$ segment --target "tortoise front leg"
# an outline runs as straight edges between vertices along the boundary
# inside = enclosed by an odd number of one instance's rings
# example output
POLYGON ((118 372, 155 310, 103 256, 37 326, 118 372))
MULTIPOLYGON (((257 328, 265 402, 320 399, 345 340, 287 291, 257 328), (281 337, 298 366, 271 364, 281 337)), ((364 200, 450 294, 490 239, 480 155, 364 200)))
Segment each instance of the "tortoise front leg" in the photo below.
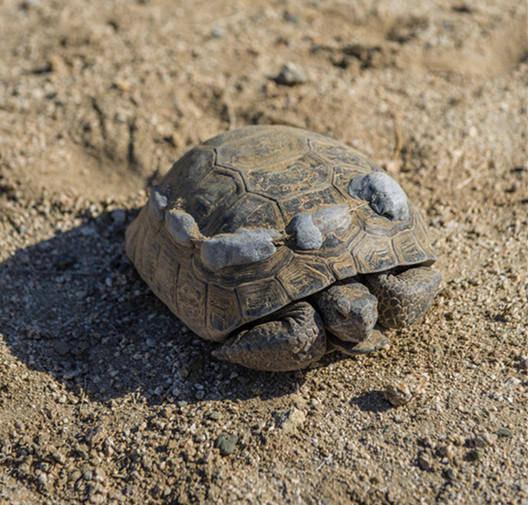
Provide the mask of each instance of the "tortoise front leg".
POLYGON ((273 318, 242 331, 228 340, 212 353, 216 358, 261 371, 289 371, 305 368, 317 361, 327 352, 327 346, 325 330, 320 317, 311 305, 306 302, 297 302, 274 314, 273 318))
POLYGON ((365 276, 366 282, 372 293, 378 298, 379 323, 387 328, 398 328, 410 325, 422 317, 428 309, 438 291, 442 278, 441 273, 430 267, 413 267, 398 273, 397 271, 372 274, 365 276))

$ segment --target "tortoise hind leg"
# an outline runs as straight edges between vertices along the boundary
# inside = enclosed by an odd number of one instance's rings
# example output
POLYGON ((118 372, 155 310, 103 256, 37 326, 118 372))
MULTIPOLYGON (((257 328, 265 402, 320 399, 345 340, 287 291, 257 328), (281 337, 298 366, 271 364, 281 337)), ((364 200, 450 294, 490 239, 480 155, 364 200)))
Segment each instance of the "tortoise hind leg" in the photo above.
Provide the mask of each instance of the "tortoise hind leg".
POLYGON ((290 371, 305 368, 317 361, 325 354, 327 349, 326 336, 322 321, 313 307, 305 302, 297 302, 272 315, 273 319, 257 324, 250 328, 242 331, 224 343, 217 349, 213 351, 213 356, 219 359, 262 371, 290 371))
POLYGON ((367 284, 372 292, 378 299, 379 323, 387 328, 398 328, 410 325, 422 317, 428 309, 438 291, 442 278, 441 273, 430 267, 419 266, 410 268, 401 272, 387 272, 365 276, 367 284))

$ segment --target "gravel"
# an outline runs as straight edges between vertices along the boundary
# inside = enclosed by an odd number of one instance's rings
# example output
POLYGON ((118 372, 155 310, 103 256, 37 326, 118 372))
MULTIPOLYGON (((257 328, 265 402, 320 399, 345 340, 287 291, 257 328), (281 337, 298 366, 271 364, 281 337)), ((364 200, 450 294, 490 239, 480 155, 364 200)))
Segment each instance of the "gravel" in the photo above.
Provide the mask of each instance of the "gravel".
POLYGON ((453 10, 451 2, 405 2, 271 1, 210 2, 202 9, 194 2, 77 0, 49 2, 7 0, 0 3, 0 356, 0 504, 110 503, 406 503, 524 503, 528 500, 527 461, 527 315, 528 171, 526 165, 526 85, 527 79, 525 6, 516 0, 486 0, 453 10), (374 356, 328 356, 318 367, 300 373, 262 374, 231 366, 210 357, 214 346, 197 338, 150 292, 123 253, 124 231, 146 200, 146 192, 184 151, 221 131, 243 125, 274 123, 306 127, 353 145, 390 171, 431 227, 445 284, 425 318, 410 329, 387 332, 392 347, 374 356), (281 85, 269 78, 288 60, 303 71, 302 85, 281 85), (408 402, 395 409, 384 397, 389 387, 408 402))

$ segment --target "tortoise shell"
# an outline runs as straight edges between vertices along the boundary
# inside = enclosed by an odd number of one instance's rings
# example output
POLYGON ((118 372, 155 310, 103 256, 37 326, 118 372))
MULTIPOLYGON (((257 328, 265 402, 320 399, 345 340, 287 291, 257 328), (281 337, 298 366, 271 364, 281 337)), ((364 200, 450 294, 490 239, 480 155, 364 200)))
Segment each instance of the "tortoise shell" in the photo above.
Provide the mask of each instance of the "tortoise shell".
POLYGON ((281 126, 250 126, 219 135, 190 150, 172 166, 157 189, 164 205, 146 205, 126 231, 126 251, 139 273, 159 298, 194 332, 208 340, 221 341, 239 327, 268 315, 297 300, 305 298, 340 280, 363 274, 385 271, 398 266, 433 263, 435 259, 424 222, 418 210, 409 203, 409 218, 404 220, 390 219, 374 211, 367 201, 351 196, 348 185, 353 178, 381 170, 358 151, 330 138, 300 129, 281 126), (193 217, 203 239, 247 228, 270 229, 276 234, 274 253, 260 261, 210 270, 200 256, 200 238, 183 243, 173 238, 162 215, 171 209, 180 209, 193 217), (348 221, 325 238, 321 248, 301 249, 291 237, 291 223, 297 215, 336 206, 347 209, 348 221))

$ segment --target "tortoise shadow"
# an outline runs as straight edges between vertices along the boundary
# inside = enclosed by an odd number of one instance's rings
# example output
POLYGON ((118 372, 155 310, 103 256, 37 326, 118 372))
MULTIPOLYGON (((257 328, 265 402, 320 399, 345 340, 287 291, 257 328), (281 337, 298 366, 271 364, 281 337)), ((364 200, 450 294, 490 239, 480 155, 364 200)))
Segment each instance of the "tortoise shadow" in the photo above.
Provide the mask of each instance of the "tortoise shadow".
POLYGON ((86 219, 80 226, 18 251, 0 265, 1 302, 0 307, 0 331, 13 354, 33 369, 49 373, 72 391, 85 394, 92 400, 103 402, 137 391, 150 405, 169 401, 195 402, 226 399, 274 398, 289 394, 297 390, 305 380, 302 372, 276 374, 256 372, 214 360, 210 355, 213 345, 200 339, 184 326, 149 290, 125 255, 123 247, 125 227, 137 215, 138 209, 119 209, 117 213, 106 213, 94 219, 86 219))
POLYGON ((391 404, 386 400, 381 390, 373 390, 361 394, 352 399, 351 403, 357 406, 361 411, 371 413, 382 413, 387 411, 392 408, 391 404))

